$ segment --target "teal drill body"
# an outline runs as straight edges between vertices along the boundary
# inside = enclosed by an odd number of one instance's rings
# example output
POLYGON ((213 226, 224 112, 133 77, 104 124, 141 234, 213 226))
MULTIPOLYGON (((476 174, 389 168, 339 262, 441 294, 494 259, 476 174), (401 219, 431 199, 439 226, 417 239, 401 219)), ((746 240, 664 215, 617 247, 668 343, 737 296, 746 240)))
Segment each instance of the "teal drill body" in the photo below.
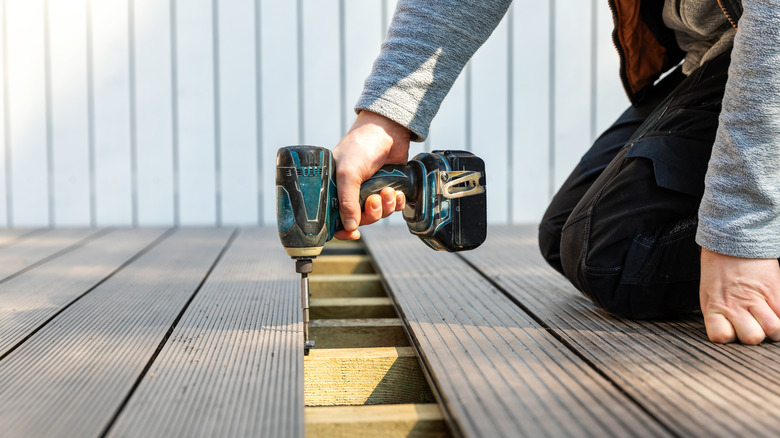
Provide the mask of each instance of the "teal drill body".
MULTIPOLYGON (((388 186, 404 193, 406 201, 402 214, 411 233, 416 235, 427 245, 435 250, 455 252, 477 248, 486 239, 486 188, 484 163, 481 159, 466 151, 435 151, 419 154, 405 165, 386 165, 360 186, 360 206, 364 205, 367 198, 388 186)), ((312 269, 312 259, 320 254, 326 242, 342 227, 339 215, 339 203, 337 194, 335 164, 329 149, 315 146, 288 146, 278 149, 276 173, 278 233, 283 246, 288 254, 296 260, 296 272, 301 274, 301 296, 303 312, 305 352, 314 345, 308 338, 308 310, 309 306, 308 275, 312 269)))

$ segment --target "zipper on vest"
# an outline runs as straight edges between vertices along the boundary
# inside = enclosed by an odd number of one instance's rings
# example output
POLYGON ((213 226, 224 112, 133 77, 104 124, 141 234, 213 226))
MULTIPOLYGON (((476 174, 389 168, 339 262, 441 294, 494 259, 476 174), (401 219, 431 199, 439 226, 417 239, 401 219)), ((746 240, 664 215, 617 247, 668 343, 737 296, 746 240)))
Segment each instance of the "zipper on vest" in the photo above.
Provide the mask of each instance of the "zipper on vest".
POLYGON ((728 0, 717 0, 718 4, 722 10, 728 20, 735 30, 738 28, 738 20, 742 13, 741 8, 736 5, 728 0))
POLYGON ((619 74, 624 91, 630 102, 633 104, 634 100, 634 96, 629 84, 627 74, 627 70, 624 51, 622 45, 620 44, 618 32, 619 30, 618 16, 616 7, 615 0, 608 0, 608 5, 612 15, 614 28, 612 35, 612 41, 615 48, 618 53, 619 59, 619 74))

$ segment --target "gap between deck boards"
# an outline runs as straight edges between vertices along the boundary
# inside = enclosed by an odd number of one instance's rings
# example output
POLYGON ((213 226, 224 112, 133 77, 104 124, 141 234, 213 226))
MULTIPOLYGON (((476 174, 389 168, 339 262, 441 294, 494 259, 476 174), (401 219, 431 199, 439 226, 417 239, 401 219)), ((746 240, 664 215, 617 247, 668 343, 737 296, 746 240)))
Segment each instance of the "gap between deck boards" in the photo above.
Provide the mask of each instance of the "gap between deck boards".
POLYGON ((411 437, 450 437, 451 433, 426 379, 415 350, 409 346, 408 334, 394 307, 361 244, 338 242, 335 251, 326 251, 314 261, 314 271, 310 278, 311 308, 310 336, 316 344, 305 359, 305 417, 307 436, 363 437, 368 436, 411 437))

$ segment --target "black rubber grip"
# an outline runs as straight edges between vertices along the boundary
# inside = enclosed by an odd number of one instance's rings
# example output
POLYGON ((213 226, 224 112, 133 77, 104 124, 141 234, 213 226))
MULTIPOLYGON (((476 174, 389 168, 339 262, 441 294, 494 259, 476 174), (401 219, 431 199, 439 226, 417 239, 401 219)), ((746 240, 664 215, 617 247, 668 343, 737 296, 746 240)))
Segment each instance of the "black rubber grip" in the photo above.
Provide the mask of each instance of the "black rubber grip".
POLYGON ((384 188, 389 187, 399 191, 403 192, 407 199, 412 200, 415 196, 414 190, 415 188, 415 173, 410 165, 387 165, 382 167, 379 171, 361 185, 360 194, 360 205, 362 210, 368 197, 373 194, 379 194, 384 188))

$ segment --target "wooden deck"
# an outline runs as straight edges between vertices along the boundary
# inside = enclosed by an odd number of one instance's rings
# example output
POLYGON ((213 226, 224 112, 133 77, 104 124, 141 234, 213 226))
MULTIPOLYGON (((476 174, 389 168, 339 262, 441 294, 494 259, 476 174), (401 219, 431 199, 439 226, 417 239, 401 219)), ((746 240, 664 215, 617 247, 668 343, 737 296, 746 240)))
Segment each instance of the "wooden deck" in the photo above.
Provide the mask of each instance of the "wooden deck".
MULTIPOLYGON (((297 277, 272 228, 185 228, 181 229, 108 229, 0 230, 0 436, 162 436, 304 436, 306 421, 328 422, 334 411, 304 409, 304 366, 297 277)), ((312 315, 337 318, 346 299, 332 298, 331 289, 375 282, 374 267, 393 301, 386 300, 373 285, 358 294, 370 305, 348 325, 368 334, 370 346, 408 360, 417 354, 425 380, 446 419, 452 436, 482 437, 547 436, 776 436, 780 430, 780 350, 776 343, 753 346, 710 344, 699 316, 671 321, 627 321, 600 312, 540 260, 533 227, 493 227, 481 249, 461 254, 435 253, 404 229, 377 226, 363 233, 372 263, 360 257, 350 269, 358 274, 351 280, 335 271, 312 302, 312 315), (393 321, 392 303, 400 314, 402 324, 393 321), (384 339, 372 331, 379 327, 390 332, 384 339)), ((334 319, 322 319, 312 324, 312 333, 319 337, 315 359, 352 355, 348 347, 339 355, 325 352, 339 346, 334 340, 346 328, 334 319)), ((404 405, 392 415, 407 411, 418 417, 437 416, 427 405, 404 405)), ((350 413, 358 421, 388 415, 380 409, 350 413)), ((409 374, 408 368, 393 367, 396 374, 409 374)), ((326 269, 324 261, 314 269, 326 269)))

